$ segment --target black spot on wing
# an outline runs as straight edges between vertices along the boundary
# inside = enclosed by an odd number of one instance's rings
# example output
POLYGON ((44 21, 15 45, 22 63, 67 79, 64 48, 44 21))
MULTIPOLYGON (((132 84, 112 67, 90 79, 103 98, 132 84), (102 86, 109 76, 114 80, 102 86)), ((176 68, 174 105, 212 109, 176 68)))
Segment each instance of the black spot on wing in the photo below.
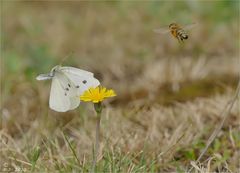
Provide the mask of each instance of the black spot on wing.
POLYGON ((82 83, 85 84, 88 82, 85 80, 83 80, 82 83))
POLYGON ((71 86, 68 82, 68 87, 72 87, 71 86))
POLYGON ((76 88, 79 88, 79 85, 77 85, 76 88))

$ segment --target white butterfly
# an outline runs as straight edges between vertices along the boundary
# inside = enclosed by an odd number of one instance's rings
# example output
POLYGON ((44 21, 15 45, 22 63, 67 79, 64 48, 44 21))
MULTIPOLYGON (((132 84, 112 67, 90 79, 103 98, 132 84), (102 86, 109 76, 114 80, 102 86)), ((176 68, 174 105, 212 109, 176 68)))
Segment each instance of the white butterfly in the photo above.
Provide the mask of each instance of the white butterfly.
POLYGON ((51 88, 49 103, 50 108, 56 111, 61 112, 66 112, 66 111, 74 109, 79 106, 80 102, 80 98, 79 97, 83 92, 91 87, 97 87, 101 83, 94 77, 93 73, 87 71, 72 67, 63 67, 59 65, 53 68, 50 73, 46 74, 41 74, 35 79, 40 80, 45 80, 52 79, 52 83, 51 88))

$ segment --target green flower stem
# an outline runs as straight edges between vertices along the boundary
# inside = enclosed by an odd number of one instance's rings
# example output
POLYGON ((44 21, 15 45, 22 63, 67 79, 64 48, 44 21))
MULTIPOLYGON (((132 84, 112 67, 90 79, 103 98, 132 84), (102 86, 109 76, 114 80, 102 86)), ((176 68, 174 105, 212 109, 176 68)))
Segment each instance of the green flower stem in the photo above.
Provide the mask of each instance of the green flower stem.
POLYGON ((95 110, 97 114, 96 130, 95 146, 93 154, 93 155, 92 171, 90 172, 94 173, 95 171, 97 160, 99 149, 99 144, 100 128, 100 122, 101 118, 102 106, 100 101, 99 103, 95 103, 94 106, 95 110))
POLYGON ((94 103, 94 107, 97 114, 97 115, 101 114, 102 110, 102 106, 101 102, 97 102, 99 103, 94 103))

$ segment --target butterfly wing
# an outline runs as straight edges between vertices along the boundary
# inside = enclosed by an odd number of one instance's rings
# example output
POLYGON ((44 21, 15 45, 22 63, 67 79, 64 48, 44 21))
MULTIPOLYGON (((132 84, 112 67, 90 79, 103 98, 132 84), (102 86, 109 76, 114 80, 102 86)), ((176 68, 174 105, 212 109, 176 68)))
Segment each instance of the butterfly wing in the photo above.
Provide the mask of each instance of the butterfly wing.
POLYGON ((80 96, 83 92, 91 87, 96 87, 101 84, 100 83, 96 78, 95 79, 93 73, 87 71, 72 67, 62 67, 61 70, 74 84, 78 91, 78 95, 80 96))
POLYGON ((65 112, 69 110, 75 109, 80 103, 80 100, 78 94, 77 95, 78 91, 74 86, 74 83, 63 73, 61 71, 57 71, 54 76, 52 80, 52 84, 51 88, 49 104, 50 108, 56 111, 61 112, 65 112))
POLYGON ((66 97, 65 92, 65 91, 62 86, 60 79, 56 77, 53 77, 52 82, 50 94, 49 104, 50 108, 56 111, 61 112, 65 112, 69 109, 70 105, 70 102, 68 98, 66 97))
POLYGON ((73 67, 68 67, 64 66, 66 67, 60 67, 61 71, 66 72, 67 72, 78 75, 81 74, 82 75, 93 76, 94 74, 90 72, 77 68, 73 67))

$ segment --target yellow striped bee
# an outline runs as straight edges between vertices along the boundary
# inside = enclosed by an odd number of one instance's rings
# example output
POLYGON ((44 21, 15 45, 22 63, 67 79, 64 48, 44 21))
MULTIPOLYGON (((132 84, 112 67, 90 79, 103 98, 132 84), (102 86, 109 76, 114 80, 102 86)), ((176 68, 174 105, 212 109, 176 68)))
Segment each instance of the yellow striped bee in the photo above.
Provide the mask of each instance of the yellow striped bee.
POLYGON ((154 32, 162 34, 165 34, 171 32, 171 33, 174 37, 178 39, 179 42, 186 40, 190 37, 189 36, 186 31, 190 29, 191 29, 196 26, 196 23, 195 23, 182 27, 178 24, 176 23, 172 23, 167 27, 169 28, 163 27, 164 28, 155 29, 154 32))

